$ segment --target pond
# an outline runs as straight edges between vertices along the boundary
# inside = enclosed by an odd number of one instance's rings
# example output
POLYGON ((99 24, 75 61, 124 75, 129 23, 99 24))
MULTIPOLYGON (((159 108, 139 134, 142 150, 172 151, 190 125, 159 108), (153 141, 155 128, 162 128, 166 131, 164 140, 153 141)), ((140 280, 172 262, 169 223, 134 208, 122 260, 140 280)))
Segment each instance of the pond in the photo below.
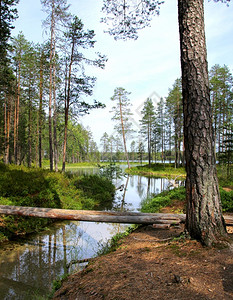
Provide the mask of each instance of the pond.
MULTIPOLYGON (((6 244, 0 248, 0 299, 36 299, 37 296, 47 295, 51 287, 53 280, 65 274, 81 269, 85 264, 69 264, 73 260, 79 260, 96 256, 104 244, 113 236, 118 233, 126 230, 127 225, 123 224, 115 224, 71 221, 65 221, 51 225, 46 231, 12 242, 6 244)), ((148 195, 152 193, 158 193, 168 187, 169 183, 167 179, 157 178, 151 178, 135 175, 123 178, 115 183, 116 187, 123 187, 116 191, 116 195, 113 203, 113 210, 136 211, 140 210, 141 201, 148 195)), ((94 168, 82 169, 80 170, 72 170, 88 174, 97 172, 94 168)))

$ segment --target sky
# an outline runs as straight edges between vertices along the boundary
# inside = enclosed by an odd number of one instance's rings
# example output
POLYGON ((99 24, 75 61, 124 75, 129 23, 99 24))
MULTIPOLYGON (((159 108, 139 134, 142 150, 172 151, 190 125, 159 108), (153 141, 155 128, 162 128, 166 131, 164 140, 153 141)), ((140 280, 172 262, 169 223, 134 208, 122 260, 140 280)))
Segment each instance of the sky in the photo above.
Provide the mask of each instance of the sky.
MULTIPOLYGON (((90 103, 95 99, 105 104, 106 108, 91 111, 89 115, 80 118, 80 122, 86 127, 89 126, 98 145, 102 136, 106 131, 109 135, 114 134, 112 115, 110 112, 114 103, 109 99, 113 96, 115 87, 122 87, 131 93, 129 97, 132 104, 133 122, 136 130, 139 129, 139 121, 144 101, 149 97, 156 103, 160 97, 166 97, 175 80, 181 76, 177 6, 177 1, 168 0, 161 6, 160 15, 153 18, 151 26, 139 31, 139 38, 135 41, 115 41, 113 37, 104 32, 107 26, 99 21, 104 16, 101 11, 102 0, 68 0, 71 13, 78 16, 83 22, 86 29, 93 29, 96 34, 95 51, 106 55, 108 59, 104 70, 88 67, 87 75, 96 76, 97 80, 92 96, 84 99, 90 103)), ((213 1, 205 1, 205 20, 208 64, 209 68, 216 64, 228 66, 233 73, 233 2, 228 7, 221 3, 217 3, 213 1)), ((14 23, 15 28, 12 32, 13 37, 22 31, 27 40, 40 43, 48 38, 42 27, 42 22, 46 16, 41 7, 40 0, 21 0, 17 6, 19 18, 14 23)))

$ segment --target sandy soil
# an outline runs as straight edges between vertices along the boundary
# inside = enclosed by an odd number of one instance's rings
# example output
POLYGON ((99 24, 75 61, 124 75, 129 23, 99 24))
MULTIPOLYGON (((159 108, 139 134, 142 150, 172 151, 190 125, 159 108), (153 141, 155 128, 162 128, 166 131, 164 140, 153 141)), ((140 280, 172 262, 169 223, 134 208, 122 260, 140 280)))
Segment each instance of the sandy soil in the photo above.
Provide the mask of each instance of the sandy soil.
POLYGON ((150 225, 139 228, 124 239, 118 249, 114 252, 91 260, 86 268, 82 271, 72 275, 65 281, 60 289, 56 293, 53 299, 78 299, 82 300, 101 299, 123 299, 127 300, 148 299, 170 299, 174 300, 187 299, 233 299, 233 228, 228 228, 232 246, 226 249, 206 248, 201 246, 198 242, 184 238, 178 237, 184 228, 174 228, 167 230, 161 230, 155 229, 150 225))

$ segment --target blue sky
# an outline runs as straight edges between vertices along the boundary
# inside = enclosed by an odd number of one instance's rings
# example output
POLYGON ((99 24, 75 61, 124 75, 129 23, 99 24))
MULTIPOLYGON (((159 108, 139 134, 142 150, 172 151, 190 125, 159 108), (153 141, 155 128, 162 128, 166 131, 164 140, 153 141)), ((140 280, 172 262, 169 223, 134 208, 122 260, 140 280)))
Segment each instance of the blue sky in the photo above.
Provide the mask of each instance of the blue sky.
MULTIPOLYGON (((88 115, 79 119, 85 126, 89 126, 98 144, 101 137, 105 131, 109 134, 113 133, 113 125, 110 112, 113 103, 110 99, 116 87, 124 87, 127 91, 131 92, 130 99, 133 105, 132 110, 134 114, 134 121, 136 129, 140 115, 140 111, 144 101, 149 97, 153 98, 155 102, 158 97, 166 97, 176 78, 180 77, 180 59, 178 26, 177 5, 177 1, 168 0, 162 5, 160 16, 154 18, 150 27, 146 28, 139 33, 139 37, 137 41, 116 41, 110 36, 102 31, 106 29, 104 24, 100 23, 100 18, 103 17, 101 10, 102 1, 98 0, 67 0, 71 5, 70 9, 71 13, 76 15, 82 19, 86 29, 94 29, 96 34, 96 43, 95 50, 107 55, 108 61, 104 70, 93 69, 88 68, 88 74, 96 76, 97 80, 93 95, 90 100, 95 99, 106 104, 106 109, 93 111, 88 115)), ((209 68, 215 64, 226 65, 233 71, 233 4, 231 2, 229 7, 221 3, 215 3, 213 1, 205 1, 205 18, 208 59, 209 68)), ((20 0, 18 7, 17 5, 19 17, 15 23, 15 29, 12 34, 16 36, 19 31, 22 31, 27 39, 36 43, 44 41, 47 37, 45 33, 42 29, 42 20, 46 17, 41 8, 40 0, 20 0)))

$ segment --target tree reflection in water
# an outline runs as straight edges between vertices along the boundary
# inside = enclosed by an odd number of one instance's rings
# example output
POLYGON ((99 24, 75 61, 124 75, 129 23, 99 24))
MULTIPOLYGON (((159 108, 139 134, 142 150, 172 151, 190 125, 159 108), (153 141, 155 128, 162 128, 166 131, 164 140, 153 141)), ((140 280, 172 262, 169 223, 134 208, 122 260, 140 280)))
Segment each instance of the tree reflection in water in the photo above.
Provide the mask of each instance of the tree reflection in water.
MULTIPOLYGON (((95 256, 103 244, 114 235, 125 230, 127 225, 118 224, 94 223, 71 221, 66 221, 52 225, 48 230, 43 232, 18 241, 12 242, 0 248, 0 254, 1 258, 0 265, 0 289, 2 299, 33 299, 33 295, 46 295, 51 287, 51 282, 58 277, 68 272, 67 265, 73 260, 88 258, 95 256)), ((148 178, 140 176, 127 176, 117 181, 116 186, 124 185, 123 191, 117 190, 115 199, 112 205, 112 210, 117 210, 136 211, 140 209, 142 199, 152 194, 156 194, 168 187, 168 179, 154 178, 148 178)), ((72 272, 81 266, 77 264, 73 266, 68 270, 72 272)), ((87 172, 91 172, 89 167, 87 172)), ((91 171, 96 173, 96 170, 91 171)))

